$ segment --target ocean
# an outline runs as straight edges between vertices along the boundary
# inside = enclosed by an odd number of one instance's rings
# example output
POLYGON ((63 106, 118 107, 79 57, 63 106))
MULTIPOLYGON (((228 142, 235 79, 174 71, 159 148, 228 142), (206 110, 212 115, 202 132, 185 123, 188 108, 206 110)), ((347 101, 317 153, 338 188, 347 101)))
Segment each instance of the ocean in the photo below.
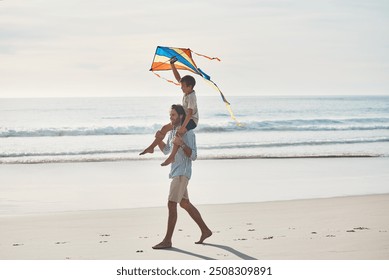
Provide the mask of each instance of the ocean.
MULTIPOLYGON (((199 126, 195 129, 199 159, 265 158, 336 157, 389 157, 389 96, 331 96, 253 97, 229 97, 233 111, 242 125, 238 126, 229 116, 225 106, 219 97, 197 96, 200 118, 199 126)), ((174 97, 76 98, 0 99, 0 164, 21 164, 65 162, 110 161, 127 161, 165 158, 161 152, 141 156, 137 155, 153 141, 155 132, 164 124, 169 123, 169 109, 172 104, 181 102, 181 94, 174 97)))

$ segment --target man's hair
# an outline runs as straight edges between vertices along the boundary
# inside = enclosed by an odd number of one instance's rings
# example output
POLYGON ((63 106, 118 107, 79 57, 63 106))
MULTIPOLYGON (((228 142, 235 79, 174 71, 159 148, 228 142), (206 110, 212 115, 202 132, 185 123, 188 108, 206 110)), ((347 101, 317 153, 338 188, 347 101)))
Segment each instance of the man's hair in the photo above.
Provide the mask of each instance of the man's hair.
POLYGON ((180 81, 181 83, 185 83, 188 86, 192 86, 193 89, 194 87, 196 83, 196 82, 195 78, 190 75, 185 75, 187 76, 182 77, 180 81))
POLYGON ((180 117, 182 114, 183 118, 181 120, 181 124, 183 123, 186 117, 186 114, 183 106, 179 104, 173 104, 171 107, 171 109, 176 111, 180 117))

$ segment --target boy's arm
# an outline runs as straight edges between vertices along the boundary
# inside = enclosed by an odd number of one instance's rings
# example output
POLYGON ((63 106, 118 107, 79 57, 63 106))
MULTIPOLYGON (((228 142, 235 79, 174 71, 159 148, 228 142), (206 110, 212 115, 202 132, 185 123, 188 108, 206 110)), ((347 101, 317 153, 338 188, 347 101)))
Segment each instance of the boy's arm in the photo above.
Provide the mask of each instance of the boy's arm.
POLYGON ((170 61, 171 66, 175 79, 176 77, 177 82, 180 82, 181 81, 181 77, 178 71, 175 66, 175 64, 174 64, 177 59, 176 58, 172 58, 170 61))

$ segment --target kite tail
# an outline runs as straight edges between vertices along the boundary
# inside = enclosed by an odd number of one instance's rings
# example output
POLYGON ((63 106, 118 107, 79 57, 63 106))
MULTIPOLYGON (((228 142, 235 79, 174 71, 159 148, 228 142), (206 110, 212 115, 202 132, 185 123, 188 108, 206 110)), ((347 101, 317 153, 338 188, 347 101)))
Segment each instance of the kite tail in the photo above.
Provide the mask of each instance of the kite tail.
POLYGON ((213 81, 209 80, 207 80, 220 94, 223 101, 224 102, 231 117, 236 123, 239 126, 243 126, 237 119, 234 114, 231 108, 230 104, 227 100, 222 92, 217 85, 213 81))
POLYGON ((210 60, 212 60, 217 59, 215 60, 222 61, 217 57, 211 57, 201 54, 195 52, 191 50, 190 51, 198 56, 201 56, 206 58, 210 60))
POLYGON ((162 79, 168 81, 166 82, 172 83, 176 85, 180 85, 180 84, 175 82, 172 80, 167 79, 161 76, 153 71, 152 72, 153 74, 162 79))
POLYGON ((238 121, 233 112, 230 105, 231 104, 225 103, 228 111, 229 111, 231 118, 235 121, 237 126, 243 126, 243 124, 238 121))

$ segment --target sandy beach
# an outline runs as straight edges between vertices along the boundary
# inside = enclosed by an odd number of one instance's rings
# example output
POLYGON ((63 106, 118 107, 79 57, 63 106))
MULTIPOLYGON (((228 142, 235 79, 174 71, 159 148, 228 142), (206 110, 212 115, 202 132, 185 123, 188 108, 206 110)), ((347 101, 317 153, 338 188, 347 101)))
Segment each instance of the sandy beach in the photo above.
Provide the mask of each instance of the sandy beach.
POLYGON ((178 259, 229 260, 318 259, 322 260, 355 259, 365 260, 374 259, 389 259, 389 226, 388 222, 389 204, 389 195, 364 196, 272 202, 216 205, 203 205, 198 207, 215 234, 202 245, 195 245, 200 233, 197 227, 184 211, 179 210, 179 219, 174 237, 173 248, 166 250, 154 250, 150 247, 156 244, 163 238, 166 221, 166 210, 162 208, 154 208, 102 211, 85 211, 0 218, 2 229, 0 235, 0 259, 7 259, 146 259, 178 259))
POLYGON ((165 233, 167 214, 165 205, 168 188, 167 169, 160 168, 157 161, 21 165, 1 165, 2 190, 0 224, 0 260, 33 259, 92 259, 136 259, 140 260, 161 259, 251 260, 256 259, 325 259, 357 259, 364 260, 389 259, 389 222, 388 158, 317 158, 311 159, 269 159, 198 161, 194 168, 195 174, 190 184, 190 197, 213 232, 213 236, 203 245, 193 244, 199 239, 200 231, 184 210, 179 209, 179 216, 173 240, 173 248, 168 250, 154 250, 150 247, 161 241, 165 233), (144 170, 154 175, 146 177, 144 170))

